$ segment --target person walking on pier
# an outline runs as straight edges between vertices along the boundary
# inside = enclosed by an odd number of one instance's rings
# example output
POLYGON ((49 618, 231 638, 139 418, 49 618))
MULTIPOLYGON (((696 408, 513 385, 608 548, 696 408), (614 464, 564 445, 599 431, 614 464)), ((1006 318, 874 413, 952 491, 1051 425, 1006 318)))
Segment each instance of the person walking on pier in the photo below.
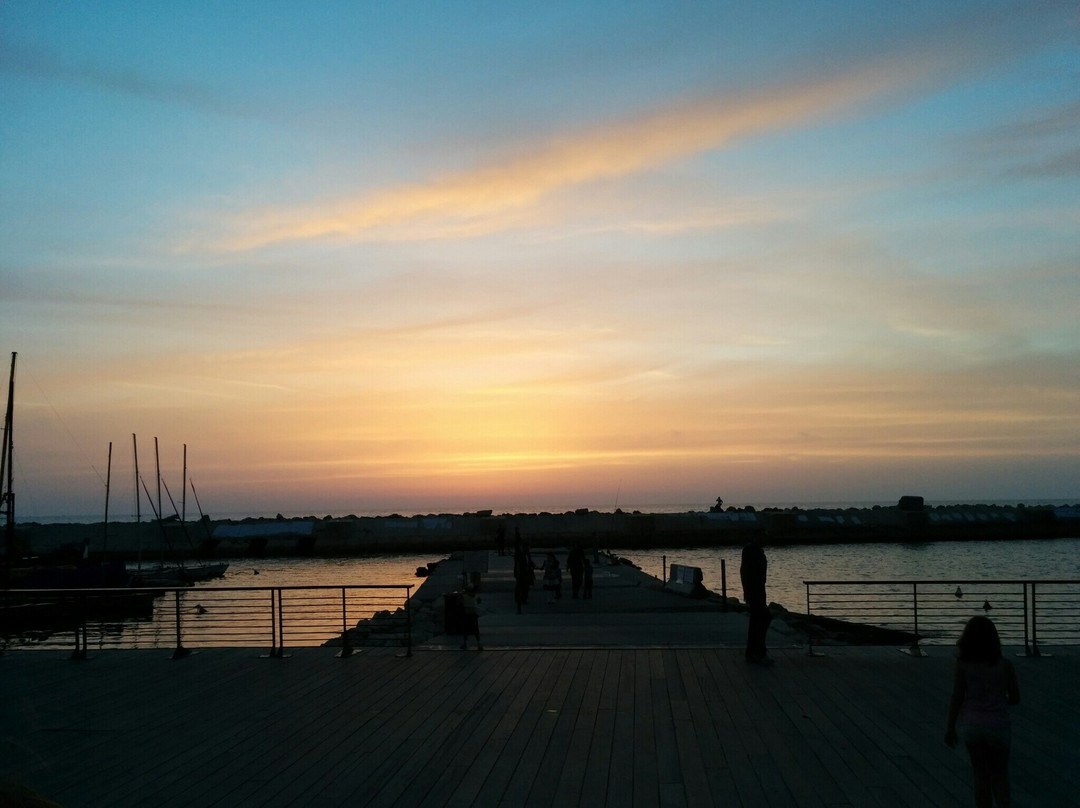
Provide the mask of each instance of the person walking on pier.
POLYGON ((1011 744, 1011 723, 1008 706, 1018 704, 1020 697, 1014 666, 1002 654, 999 636, 993 621, 984 616, 975 616, 968 621, 958 642, 958 652, 944 742, 952 749, 957 745, 958 737, 964 741, 969 755, 974 777, 974 795, 977 808, 990 808, 995 803, 1003 808, 1011 805, 1008 766, 1011 744))
POLYGON ((762 546, 764 538, 756 534, 751 542, 744 546, 741 559, 740 574, 745 602, 749 608, 749 619, 747 641, 745 653, 747 661, 754 664, 771 665, 774 661, 767 655, 766 638, 771 618, 766 596, 767 559, 762 546))
POLYGON ((547 552, 545 563, 543 566, 543 584, 544 590, 548 592, 548 598, 547 602, 550 604, 561 597, 562 574, 558 560, 553 552, 547 552))

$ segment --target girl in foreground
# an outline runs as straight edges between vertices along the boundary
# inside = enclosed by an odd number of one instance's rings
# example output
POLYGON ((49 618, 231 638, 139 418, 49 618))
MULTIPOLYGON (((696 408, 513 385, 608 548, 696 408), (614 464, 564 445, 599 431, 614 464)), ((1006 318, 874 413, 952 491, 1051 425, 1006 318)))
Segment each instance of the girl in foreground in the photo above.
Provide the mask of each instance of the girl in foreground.
POLYGON ((959 736, 965 743, 973 768, 975 804, 979 808, 991 808, 995 801, 1002 808, 1011 806, 1007 771, 1011 741, 1011 727, 1008 706, 1019 703, 1019 690, 1013 665, 1002 656, 1000 640, 994 623, 986 617, 976 616, 967 623, 959 641, 952 696, 949 709, 945 742, 950 747, 955 747, 959 736))

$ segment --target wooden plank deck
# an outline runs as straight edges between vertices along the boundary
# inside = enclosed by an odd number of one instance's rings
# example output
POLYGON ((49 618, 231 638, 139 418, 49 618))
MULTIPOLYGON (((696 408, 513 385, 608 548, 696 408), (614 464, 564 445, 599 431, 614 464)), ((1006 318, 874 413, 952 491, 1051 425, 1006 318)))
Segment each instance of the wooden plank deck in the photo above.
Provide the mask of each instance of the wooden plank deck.
MULTIPOLYGON (((663 592, 655 579, 622 565, 597 570, 595 599, 546 604, 538 589, 522 615, 514 614, 510 558, 494 556, 484 582, 481 625, 486 651, 458 651, 459 637, 432 637, 405 659, 393 649, 373 649, 339 660, 331 648, 293 648, 289 658, 262 659, 262 649, 213 649, 173 662, 168 650, 100 651, 78 663, 55 651, 18 651, 0 655, 0 778, 20 782, 64 806, 222 806, 605 806, 950 806, 971 804, 967 756, 943 746, 942 734, 951 680, 951 648, 932 648, 928 658, 911 658, 891 648, 829 648, 825 657, 810 657, 777 622, 769 640, 778 664, 771 668, 747 666, 742 656, 746 615, 663 592)), ((1054 657, 1016 660, 1023 699, 1015 714, 1012 780, 1017 805, 1073 805, 1080 781, 1080 691, 1076 687, 1080 649, 1060 649, 1054 657)), ((460 583, 460 573, 447 564, 425 582, 416 602, 434 603, 460 583)))
MULTIPOLYGON (((104 651, 81 663, 54 652, 10 652, 0 657, 0 777, 16 779, 63 806, 499 806, 949 806, 970 804, 970 773, 964 753, 947 749, 941 741, 951 678, 950 649, 932 649, 929 658, 911 658, 891 649, 831 648, 823 659, 792 648, 777 650, 773 668, 749 667, 735 648, 596 648, 588 649, 421 650, 408 659, 378 648, 341 660, 329 649, 295 649, 288 659, 260 659, 254 649, 207 650, 174 663, 164 651, 104 651)), ((1013 792, 1018 805, 1073 805, 1080 786, 1080 691, 1075 687, 1080 654, 1065 648, 1052 657, 1016 659, 1023 700, 1014 713, 1013 792)))

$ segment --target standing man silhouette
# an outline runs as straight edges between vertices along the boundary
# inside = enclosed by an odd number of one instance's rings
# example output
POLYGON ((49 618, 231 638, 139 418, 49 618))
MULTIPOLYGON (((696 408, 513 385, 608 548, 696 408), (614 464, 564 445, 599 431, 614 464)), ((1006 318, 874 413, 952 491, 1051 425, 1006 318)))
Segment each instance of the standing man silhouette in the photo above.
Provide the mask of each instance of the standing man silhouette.
POLYGON ((577 599, 581 589, 585 567, 585 555, 581 546, 580 542, 576 542, 568 555, 567 566, 570 572, 572 587, 572 598, 577 599))
POLYGON ((747 637, 746 654, 747 661, 754 664, 769 665, 773 664, 773 660, 768 656, 766 646, 766 636, 771 620, 771 614, 768 608, 766 594, 767 559, 762 546, 765 542, 765 537, 756 534, 751 542, 745 545, 742 551, 740 574, 745 601, 750 611, 747 637))

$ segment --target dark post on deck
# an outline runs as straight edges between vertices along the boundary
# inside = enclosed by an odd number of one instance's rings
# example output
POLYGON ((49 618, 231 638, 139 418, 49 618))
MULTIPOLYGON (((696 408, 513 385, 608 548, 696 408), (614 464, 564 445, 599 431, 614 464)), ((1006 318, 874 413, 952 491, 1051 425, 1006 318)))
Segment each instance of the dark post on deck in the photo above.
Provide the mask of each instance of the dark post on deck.
POLYGON ((926 656, 920 645, 918 617, 918 582, 912 582, 913 614, 913 631, 914 637, 908 652, 911 656, 920 657, 926 656))
POLYGON ((260 655, 260 658, 276 658, 282 655, 277 644, 278 634, 278 623, 279 615, 276 608, 277 597, 276 594, 277 590, 271 588, 269 591, 270 596, 271 638, 271 647, 268 654, 260 655))
POLYGON ((1042 656, 1038 646, 1037 629, 1037 610, 1036 587, 1036 582, 1031 582, 1031 634, 1032 656, 1037 657, 1042 656))
POLYGON ((181 591, 178 589, 174 591, 176 638, 176 645, 171 659, 176 660, 184 658, 190 654, 190 651, 183 646, 182 641, 181 606, 181 591))
POLYGON ((406 619, 406 641, 407 643, 405 656, 412 658, 412 644, 411 631, 412 617, 411 594, 411 584, 406 589, 405 613, 406 619))
POLYGON ((725 560, 721 558, 721 584, 723 603, 723 610, 726 611, 728 607, 727 600, 727 587, 726 564, 725 560))
POLYGON ((74 632, 74 649, 70 660, 88 660, 87 650, 88 646, 87 615, 86 595, 80 592, 77 602, 72 602, 75 606, 76 620, 74 632))
POLYGON ((348 658, 355 652, 351 646, 348 634, 347 615, 346 587, 342 587, 341 591, 342 613, 342 645, 341 650, 336 656, 339 658, 348 658))

